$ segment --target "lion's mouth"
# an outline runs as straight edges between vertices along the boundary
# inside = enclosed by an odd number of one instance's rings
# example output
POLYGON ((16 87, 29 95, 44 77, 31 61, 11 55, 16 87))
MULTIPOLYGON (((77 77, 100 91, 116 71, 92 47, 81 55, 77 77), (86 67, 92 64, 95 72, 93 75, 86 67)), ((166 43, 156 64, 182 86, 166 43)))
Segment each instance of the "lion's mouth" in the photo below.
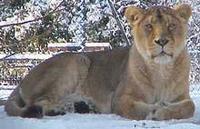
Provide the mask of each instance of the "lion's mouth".
POLYGON ((164 51, 162 51, 158 54, 154 55, 152 55, 152 58, 165 56, 168 56, 172 58, 173 56, 173 54, 168 53, 164 51))

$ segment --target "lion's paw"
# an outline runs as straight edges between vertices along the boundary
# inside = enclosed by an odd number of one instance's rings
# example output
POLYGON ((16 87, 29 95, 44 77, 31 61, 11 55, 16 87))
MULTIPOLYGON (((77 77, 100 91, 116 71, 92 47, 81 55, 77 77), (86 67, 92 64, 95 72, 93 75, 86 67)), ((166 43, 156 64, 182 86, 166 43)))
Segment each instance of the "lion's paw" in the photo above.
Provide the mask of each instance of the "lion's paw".
POLYGON ((165 115, 163 114, 165 114, 163 110, 161 109, 159 109, 155 111, 149 113, 149 115, 147 115, 146 120, 164 120, 165 119, 165 115))

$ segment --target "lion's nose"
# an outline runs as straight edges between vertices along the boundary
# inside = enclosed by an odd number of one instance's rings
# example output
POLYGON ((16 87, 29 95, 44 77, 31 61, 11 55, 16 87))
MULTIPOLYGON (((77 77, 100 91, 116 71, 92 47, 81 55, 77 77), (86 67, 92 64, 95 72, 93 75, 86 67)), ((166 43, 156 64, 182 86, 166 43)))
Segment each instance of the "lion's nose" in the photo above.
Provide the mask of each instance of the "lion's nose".
POLYGON ((167 39, 162 38, 162 39, 155 40, 155 43, 163 47, 170 41, 167 39))

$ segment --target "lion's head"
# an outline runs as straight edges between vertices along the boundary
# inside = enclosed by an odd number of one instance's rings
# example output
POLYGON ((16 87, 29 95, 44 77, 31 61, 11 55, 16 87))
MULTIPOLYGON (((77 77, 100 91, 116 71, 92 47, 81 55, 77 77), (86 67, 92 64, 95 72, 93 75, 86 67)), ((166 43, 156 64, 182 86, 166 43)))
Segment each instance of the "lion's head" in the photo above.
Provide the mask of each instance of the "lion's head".
POLYGON ((190 6, 184 4, 179 6, 175 8, 171 8, 160 6, 152 7, 148 9, 142 9, 137 7, 133 7, 131 6, 126 9, 125 14, 126 17, 132 29, 132 30, 134 37, 136 47, 139 52, 145 59, 154 61, 155 63, 164 64, 171 62, 174 59, 178 56, 185 47, 185 41, 187 30, 187 24, 188 20, 191 15, 191 10, 190 6))

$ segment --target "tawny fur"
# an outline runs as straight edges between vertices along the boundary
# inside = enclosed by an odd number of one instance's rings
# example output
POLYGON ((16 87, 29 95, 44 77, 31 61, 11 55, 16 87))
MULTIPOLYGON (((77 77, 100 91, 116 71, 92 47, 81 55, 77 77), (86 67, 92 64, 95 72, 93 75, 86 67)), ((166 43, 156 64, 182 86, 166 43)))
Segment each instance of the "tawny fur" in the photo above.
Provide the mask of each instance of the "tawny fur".
POLYGON ((6 114, 13 116, 22 116, 28 107, 35 106, 42 106, 43 115, 47 115, 51 110, 66 112, 68 111, 67 105, 74 102, 83 101, 93 104, 98 112, 105 113, 115 113, 127 118, 139 120, 144 119, 162 120, 171 119, 177 119, 188 118, 192 116, 194 111, 194 105, 189 95, 189 84, 188 80, 190 68, 190 60, 185 45, 185 41, 187 30, 187 22, 191 14, 191 8, 187 5, 181 5, 174 9, 163 7, 153 7, 146 10, 134 7, 127 7, 125 14, 131 27, 135 41, 135 45, 128 49, 123 48, 110 51, 86 53, 65 53, 57 55, 45 61, 37 66, 24 78, 20 84, 14 91, 9 98, 5 106, 6 114), (168 39, 168 44, 161 48, 155 41, 161 38, 168 39), (167 53, 161 54, 161 49, 167 53))

